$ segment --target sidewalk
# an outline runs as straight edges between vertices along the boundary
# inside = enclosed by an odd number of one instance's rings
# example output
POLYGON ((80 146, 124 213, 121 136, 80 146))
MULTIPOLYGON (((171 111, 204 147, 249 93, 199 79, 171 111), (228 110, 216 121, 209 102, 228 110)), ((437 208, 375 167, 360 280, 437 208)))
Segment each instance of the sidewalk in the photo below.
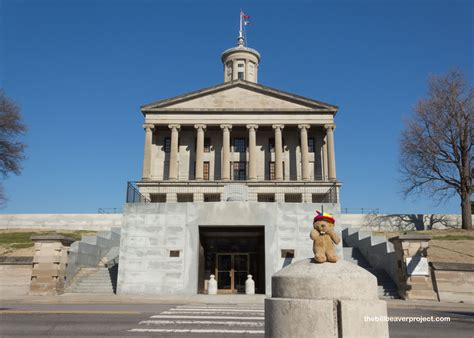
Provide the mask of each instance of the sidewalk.
MULTIPOLYGON (((225 295, 227 294, 215 295, 196 294, 190 295, 122 295, 100 294, 74 294, 70 293, 57 296, 33 296, 27 295, 10 297, 2 295, 0 299, 0 304, 193 304, 263 304, 266 296, 261 294, 255 295, 225 295)), ((387 299, 387 304, 388 308, 404 308, 419 309, 442 310, 461 310, 474 312, 474 304, 456 303, 445 303, 429 301, 408 301, 397 299, 387 299)))

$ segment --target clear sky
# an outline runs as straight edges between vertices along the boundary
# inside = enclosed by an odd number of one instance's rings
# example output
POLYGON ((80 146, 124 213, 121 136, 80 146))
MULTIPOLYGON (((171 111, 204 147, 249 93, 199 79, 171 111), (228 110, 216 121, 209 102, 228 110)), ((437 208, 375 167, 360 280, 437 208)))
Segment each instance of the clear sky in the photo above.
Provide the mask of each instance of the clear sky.
POLYGON ((465 1, 143 1, 0 0, 0 86, 20 104, 29 132, 23 140, 28 146, 22 176, 11 176, 4 183, 9 202, 0 213, 69 213, 96 212, 100 208, 123 206, 127 181, 140 179, 143 156, 143 117, 138 108, 143 104, 221 83, 224 76, 219 54, 236 43, 240 7, 252 18, 248 31, 248 46, 257 49, 262 56, 259 72, 259 83, 339 106, 335 131, 337 174, 343 185, 341 192, 342 208, 379 208, 381 212, 400 213, 460 213, 457 197, 438 206, 425 196, 403 200, 398 181, 398 143, 404 119, 409 116, 416 101, 426 93, 426 80, 430 74, 441 74, 456 66, 466 72, 469 81, 473 82, 473 1, 465 1))

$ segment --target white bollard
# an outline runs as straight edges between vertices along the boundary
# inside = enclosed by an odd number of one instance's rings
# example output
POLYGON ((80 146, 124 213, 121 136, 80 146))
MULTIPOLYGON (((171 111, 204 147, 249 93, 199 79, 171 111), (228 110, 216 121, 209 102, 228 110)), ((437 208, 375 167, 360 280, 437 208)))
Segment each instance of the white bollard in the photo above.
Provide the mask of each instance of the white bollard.
POLYGON ((252 275, 249 274, 245 283, 245 293, 249 295, 251 295, 255 294, 255 283, 253 279, 252 280, 252 275))
POLYGON ((210 275, 210 279, 208 283, 208 293, 209 295, 213 294, 213 295, 217 294, 217 281, 215 279, 215 275, 210 275))

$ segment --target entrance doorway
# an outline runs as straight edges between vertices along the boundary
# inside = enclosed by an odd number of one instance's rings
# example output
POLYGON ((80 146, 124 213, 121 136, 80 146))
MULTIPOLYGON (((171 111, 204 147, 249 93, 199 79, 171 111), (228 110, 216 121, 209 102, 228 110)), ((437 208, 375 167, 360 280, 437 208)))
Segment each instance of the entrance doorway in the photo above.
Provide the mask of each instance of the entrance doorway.
POLYGON ((211 274, 216 277, 218 288, 218 293, 245 293, 245 282, 249 274, 251 274, 255 283, 255 289, 256 293, 265 293, 265 260, 264 227, 234 227, 230 226, 222 227, 215 227, 199 226, 200 237, 199 264, 199 276, 198 289, 200 293, 207 293, 207 283, 211 274))

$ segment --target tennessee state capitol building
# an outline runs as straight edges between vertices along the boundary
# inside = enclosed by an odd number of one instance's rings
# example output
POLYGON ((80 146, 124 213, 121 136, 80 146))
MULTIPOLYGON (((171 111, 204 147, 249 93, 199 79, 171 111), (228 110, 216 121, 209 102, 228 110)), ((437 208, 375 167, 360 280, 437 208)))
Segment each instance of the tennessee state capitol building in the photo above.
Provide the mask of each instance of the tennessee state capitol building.
POLYGON ((271 275, 293 261, 312 256, 312 243, 309 237, 315 210, 322 210, 335 214, 336 221, 340 211, 338 196, 340 184, 337 180, 334 144, 334 120, 338 107, 262 85, 257 82, 261 55, 255 50, 247 47, 241 29, 238 40, 238 45, 223 52, 221 57, 224 73, 224 82, 212 87, 147 104, 141 107, 144 118, 145 141, 142 179, 133 187, 129 186, 128 199, 124 212, 118 281, 118 294, 205 293, 210 274, 216 275, 219 293, 243 292, 248 273, 253 276, 257 293, 271 294, 271 275))

